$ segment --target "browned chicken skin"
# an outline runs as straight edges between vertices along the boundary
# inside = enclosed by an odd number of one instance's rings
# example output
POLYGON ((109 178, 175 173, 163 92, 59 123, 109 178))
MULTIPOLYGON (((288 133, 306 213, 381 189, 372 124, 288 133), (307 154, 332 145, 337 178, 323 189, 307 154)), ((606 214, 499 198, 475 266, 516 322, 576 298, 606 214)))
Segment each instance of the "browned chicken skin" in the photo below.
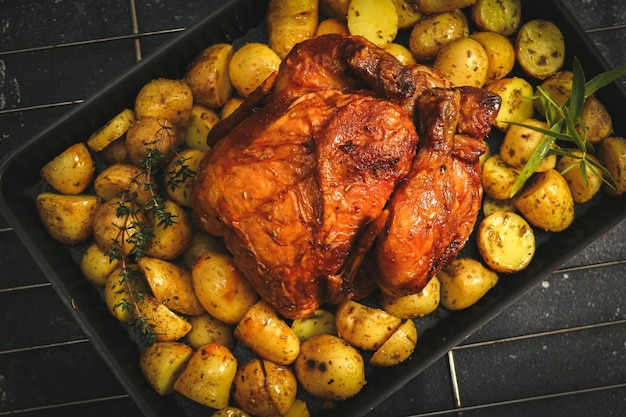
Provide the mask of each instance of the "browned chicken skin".
MULTIPOLYGON (((473 161, 480 151, 468 137, 454 134, 462 119, 460 109, 461 95, 458 90, 440 90, 456 97, 456 112, 441 114, 442 105, 415 100, 431 87, 446 84, 445 79, 420 67, 408 68, 363 38, 327 35, 298 44, 283 61, 280 71, 247 99, 237 112, 214 127, 207 141, 214 145, 203 161, 196 176, 192 193, 192 209, 195 221, 208 232, 222 237, 234 257, 238 267, 264 299, 286 317, 295 318, 309 315, 324 302, 338 302, 370 292, 372 279, 358 274, 361 263, 377 237, 385 230, 386 237, 393 233, 394 219, 386 220, 390 213, 398 219, 399 192, 395 192, 390 211, 385 208, 399 183, 410 184, 405 178, 418 164, 414 159, 419 141, 412 112, 437 111, 423 120, 423 126, 438 125, 452 131, 453 140, 439 135, 429 143, 454 150, 436 157, 450 165, 451 174, 439 176, 439 193, 451 181, 456 191, 470 176, 462 166, 466 159, 457 156, 463 154, 473 161), (439 120, 448 116, 455 117, 452 124, 439 120)), ((468 219, 461 227, 473 226, 476 217, 460 215, 463 210, 473 210, 480 195, 474 182, 469 182, 472 191, 455 203, 441 198, 441 204, 456 204, 460 216, 468 219)), ((443 225, 447 206, 439 222, 429 228, 445 228, 449 234, 454 226, 443 225)), ((382 277, 380 283, 388 288, 396 286, 395 278, 382 277)), ((424 256, 449 256, 450 250, 426 252, 424 256)), ((381 238, 376 254, 382 253, 386 243, 381 238)), ((434 166, 422 155, 428 171, 434 166)), ((475 118, 481 114, 474 109, 471 113, 475 118)), ((457 233, 465 236, 465 228, 457 233)), ((438 207, 429 207, 431 213, 438 207)))

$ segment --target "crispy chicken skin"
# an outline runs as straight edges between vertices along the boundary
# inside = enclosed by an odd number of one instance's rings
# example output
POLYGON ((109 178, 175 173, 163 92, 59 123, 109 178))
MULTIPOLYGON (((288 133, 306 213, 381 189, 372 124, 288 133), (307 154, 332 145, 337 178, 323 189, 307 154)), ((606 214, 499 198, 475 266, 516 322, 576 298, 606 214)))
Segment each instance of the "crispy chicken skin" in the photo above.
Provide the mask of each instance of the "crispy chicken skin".
POLYGON ((334 297, 340 285, 345 298, 351 296, 357 289, 343 281, 342 274, 351 250, 373 240, 361 239, 366 226, 380 216, 393 190, 408 171, 416 150, 418 138, 413 121, 399 105, 378 95, 399 97, 413 93, 414 88, 402 76, 411 73, 379 51, 364 53, 361 49, 371 47, 362 40, 333 36, 326 40, 301 44, 286 60, 261 106, 250 112, 216 143, 202 163, 194 182, 192 210, 199 225, 210 233, 222 236, 240 269, 264 299, 269 301, 284 316, 293 318, 309 315, 324 301, 329 279, 337 289, 328 293, 334 297), (359 67, 361 60, 366 67, 361 74, 347 68, 359 67), (394 77, 398 77, 400 86, 391 85, 394 77), (334 61, 338 54, 345 62, 341 64, 334 61), (370 74, 377 71, 385 76, 377 77, 370 74), (372 56, 376 53, 380 55, 379 63, 372 56), (375 85, 379 92, 367 88, 375 85))
POLYGON ((456 89, 435 88, 426 90, 417 99, 416 105, 419 118, 420 146, 409 173, 393 194, 388 207, 389 219, 374 248, 376 276, 378 285, 382 291, 393 296, 401 296, 421 291, 429 281, 443 266, 454 258, 465 244, 473 229, 481 203, 482 192, 479 156, 485 152, 485 145, 482 139, 496 114, 499 104, 498 97, 479 89, 463 87, 456 89))
POLYGON ((195 222, 209 233, 222 237, 239 268, 262 297, 286 318, 307 317, 324 302, 336 303, 368 294, 378 284, 387 292, 397 294, 420 289, 434 273, 462 247, 474 224, 481 194, 478 156, 484 151, 482 136, 487 135, 496 102, 480 90, 453 89, 445 78, 424 66, 403 67, 395 58, 360 37, 326 35, 297 44, 283 61, 280 70, 247 98, 239 109, 212 129, 206 141, 212 146, 197 171, 192 191, 192 211, 195 222), (418 147, 418 132, 425 137, 425 145, 418 147))

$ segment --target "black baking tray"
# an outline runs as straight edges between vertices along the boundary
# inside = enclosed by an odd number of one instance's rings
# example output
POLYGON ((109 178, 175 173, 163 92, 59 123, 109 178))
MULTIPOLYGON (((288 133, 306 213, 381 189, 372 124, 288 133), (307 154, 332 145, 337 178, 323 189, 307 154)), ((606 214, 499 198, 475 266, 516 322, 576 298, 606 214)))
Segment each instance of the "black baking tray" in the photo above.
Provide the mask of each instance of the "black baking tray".
MULTIPOLYGON (((139 349, 126 330, 106 310, 100 293, 84 279, 70 251, 49 236, 40 222, 34 202, 35 191, 41 183, 39 172, 43 165, 71 144, 82 141, 124 108, 132 106, 137 92, 145 83, 157 77, 180 78, 193 58, 208 45, 219 42, 244 42, 263 32, 265 12, 267 1, 253 0, 236 0, 224 5, 133 68, 117 80, 104 88, 2 160, 0 168, 0 209, 96 349, 146 416, 151 417, 191 416, 198 414, 198 409, 176 396, 161 397, 153 391, 144 378, 138 364, 139 349)), ((540 234, 537 252, 531 264, 521 272, 502 279, 479 303, 463 311, 447 312, 420 329, 420 338, 413 356, 397 367, 377 369, 368 375, 368 382, 357 396, 341 403, 335 409, 317 413, 316 416, 363 416, 428 367, 579 252, 626 217, 626 196, 610 197, 603 194, 578 207, 575 221, 567 230, 554 234, 540 234)), ((561 0, 523 3, 523 21, 539 17, 557 22, 564 34, 568 48, 565 63, 569 68, 575 56, 580 60, 588 78, 608 69, 608 65, 561 0)), ((596 94, 612 114, 616 134, 626 134, 626 119, 617 114, 626 104, 626 93, 622 83, 616 82, 596 94)), ((473 241, 467 245, 470 252, 473 241)))

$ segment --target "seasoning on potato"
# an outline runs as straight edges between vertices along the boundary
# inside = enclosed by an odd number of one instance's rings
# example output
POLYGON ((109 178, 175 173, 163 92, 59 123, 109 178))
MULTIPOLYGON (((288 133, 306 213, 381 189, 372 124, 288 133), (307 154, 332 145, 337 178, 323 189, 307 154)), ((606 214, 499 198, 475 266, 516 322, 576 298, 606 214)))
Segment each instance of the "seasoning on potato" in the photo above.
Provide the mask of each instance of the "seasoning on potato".
POLYGON ((267 7, 267 13, 266 17, 268 36, 268 44, 278 55, 282 59, 287 55, 296 44, 301 42, 314 36, 318 23, 318 0, 270 0, 267 7))
POLYGON ((480 262, 472 258, 458 258, 442 269, 438 275, 441 285, 441 304, 446 308, 452 310, 460 310, 465 309, 473 305, 481 299, 498 281, 499 277, 495 272, 487 268, 480 262))
POLYGON ((489 57, 484 47, 477 41, 468 37, 464 37, 452 41, 442 46, 438 53, 434 63, 434 68, 438 70, 451 81, 454 86, 462 86, 483 87, 487 81, 489 66, 489 57))
POLYGON ((565 44, 563 34, 557 25, 550 21, 542 19, 536 19, 525 23, 520 29, 517 35, 515 43, 517 61, 525 72, 532 77, 539 79, 544 79, 557 72, 562 67, 565 57, 565 44))
POLYGON ((347 15, 347 26, 351 35, 361 36, 365 38, 376 45, 381 47, 394 41, 398 32, 398 16, 394 3, 390 0, 352 0, 349 4, 347 15))
POLYGON ((376 350, 391 336, 401 323, 401 319, 390 314, 381 309, 370 307, 352 300, 348 300, 340 304, 336 310, 335 315, 337 330, 340 337, 356 347, 368 350, 376 350))
MULTIPOLYGON (((499 155, 503 162, 514 168, 523 169, 539 145, 545 137, 545 134, 534 128, 540 128, 545 130, 549 130, 547 124, 541 120, 529 118, 520 121, 520 125, 511 125, 505 134, 500 148, 499 155)), ((534 170, 539 172, 556 167, 556 155, 552 154, 545 157, 534 170)))
POLYGON ((425 63, 434 61, 438 53, 442 46, 454 40, 462 38, 469 35, 469 28, 466 16, 460 11, 454 11, 427 15, 420 19, 411 29, 408 46, 417 61, 425 63))
POLYGON ((173 341, 164 341, 162 342, 155 342, 142 351, 140 355, 140 367, 149 384, 153 387, 158 394, 163 395, 173 394, 174 390, 174 384, 177 378, 180 374, 195 351, 188 345, 184 343, 173 341))
POLYGON ((212 108, 219 108, 228 100, 233 91, 233 85, 230 79, 228 68, 233 55, 233 46, 228 43, 217 43, 206 48, 193 60, 184 77, 184 81, 190 88, 195 103, 212 108))
POLYGON ((43 179, 47 181, 58 193, 74 195, 82 193, 89 185, 94 175, 95 165, 88 148, 84 143, 80 142, 70 146, 43 166, 40 173, 43 179))
POLYGON ((476 0, 471 9, 471 15, 473 22, 482 30, 497 33, 504 36, 511 36, 517 29, 521 21, 522 11, 521 0, 476 0))
POLYGON ((86 241, 92 234, 93 225, 98 221, 99 208, 102 206, 100 197, 89 195, 68 195, 46 192, 39 194, 36 198, 36 205, 39 216, 47 232, 56 240, 64 244, 73 245, 86 241))
POLYGON ((267 79, 270 75, 278 70, 281 60, 277 53, 266 44, 255 42, 250 42, 235 51, 229 63, 228 72, 231 81, 238 94, 243 97, 247 97, 249 95, 267 79))

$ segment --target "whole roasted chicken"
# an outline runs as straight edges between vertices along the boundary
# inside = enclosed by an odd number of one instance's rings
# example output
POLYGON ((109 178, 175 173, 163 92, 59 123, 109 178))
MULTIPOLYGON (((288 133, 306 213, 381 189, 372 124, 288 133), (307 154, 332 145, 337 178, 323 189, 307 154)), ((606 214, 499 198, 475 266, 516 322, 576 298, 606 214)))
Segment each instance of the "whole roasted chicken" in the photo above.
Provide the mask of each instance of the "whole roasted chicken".
POLYGON ((208 136, 211 146, 196 175, 192 192, 192 212, 197 223, 208 232, 222 237, 240 269, 260 295, 287 318, 307 317, 324 302, 334 303, 368 294, 377 286, 393 295, 419 291, 447 260, 452 259, 464 245, 475 222, 481 194, 478 158, 484 150, 483 140, 499 107, 498 97, 479 89, 453 89, 445 79, 425 66, 407 67, 363 38, 327 34, 298 44, 283 61, 278 72, 252 93, 233 115, 217 124, 208 136))

